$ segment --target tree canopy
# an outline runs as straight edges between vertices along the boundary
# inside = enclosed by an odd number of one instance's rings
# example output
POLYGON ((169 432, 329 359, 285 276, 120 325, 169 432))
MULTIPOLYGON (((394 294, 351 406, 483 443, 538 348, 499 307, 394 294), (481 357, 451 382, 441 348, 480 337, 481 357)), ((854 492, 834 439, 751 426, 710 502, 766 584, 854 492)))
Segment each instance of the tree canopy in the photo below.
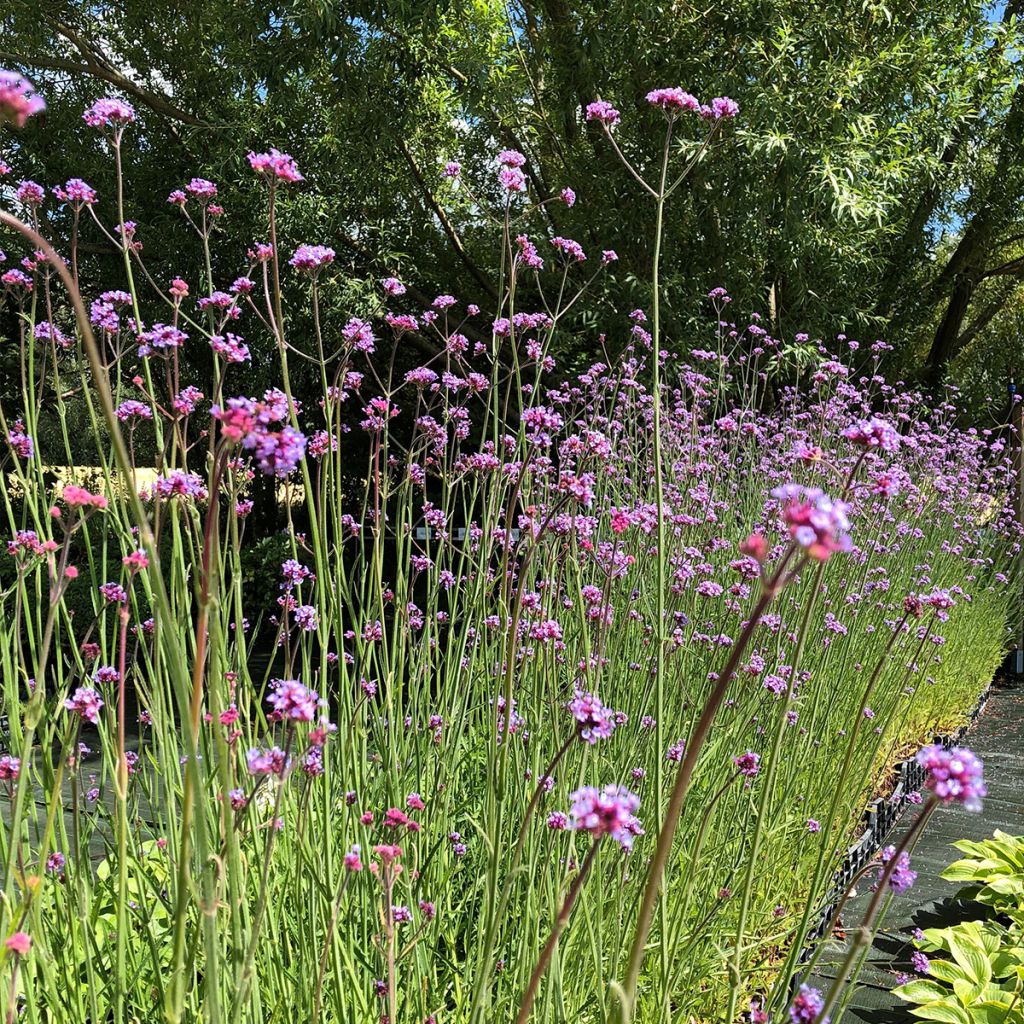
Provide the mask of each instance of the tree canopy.
MULTIPOLYGON (((0 63, 31 76, 46 92, 49 108, 4 155, 15 179, 28 177, 50 185, 83 176, 108 203, 114 177, 107 152, 81 122, 81 110, 98 94, 123 95, 139 108, 143 121, 125 164, 140 238, 156 240, 154 274, 199 272, 201 252, 165 196, 196 174, 217 181, 227 213, 222 226, 239 253, 264 231, 245 160, 246 150, 274 145, 294 153, 308 180, 282 212, 290 236, 335 246, 347 283, 341 299, 358 307, 373 279, 395 272, 415 286, 414 297, 449 292, 488 310, 497 280, 495 229, 442 171, 451 159, 486 193, 496 149, 509 145, 526 153, 529 181, 542 200, 571 185, 579 202, 543 206, 549 232, 579 239, 587 249, 615 248, 621 261, 591 313, 576 324, 578 352, 592 353, 595 336, 643 303, 654 212, 582 114, 598 95, 621 108, 620 146, 642 168, 657 160, 662 131, 642 97, 656 85, 681 84, 703 98, 726 93, 741 104, 741 117, 698 160, 694 173, 670 206, 666 255, 669 336, 680 336, 709 315, 702 296, 719 284, 731 291, 738 309, 762 311, 777 336, 884 338, 895 345, 904 372, 931 380, 963 380, 981 408, 1015 367, 1024 256, 1024 96, 1018 64, 1021 0, 995 5, 955 0, 902 4, 744 0, 708 9, 660 2, 583 3, 570 0, 381 0, 366 2, 211 0, 205 4, 37 3, 10 0, 0 18, 0 63)), ((117 256, 99 234, 83 234, 87 271, 99 283, 117 256)), ((237 268, 214 266, 214 275, 230 281, 237 268)))

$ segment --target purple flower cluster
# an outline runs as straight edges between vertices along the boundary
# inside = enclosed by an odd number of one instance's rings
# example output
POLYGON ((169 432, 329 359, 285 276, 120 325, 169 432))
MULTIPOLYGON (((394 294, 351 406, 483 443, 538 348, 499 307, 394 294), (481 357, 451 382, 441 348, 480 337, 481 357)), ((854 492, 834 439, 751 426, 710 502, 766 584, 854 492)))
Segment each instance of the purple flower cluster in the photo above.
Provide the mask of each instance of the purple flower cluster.
POLYGON ((773 490, 771 494, 783 504, 783 517, 791 536, 813 559, 823 562, 828 560, 833 553, 849 551, 852 545, 846 532, 850 527, 848 516, 848 507, 844 502, 831 500, 819 488, 808 488, 794 484, 787 484, 773 490))
POLYGON ((602 789, 584 787, 571 794, 572 805, 569 814, 569 827, 574 830, 588 832, 596 839, 609 835, 625 850, 631 849, 635 838, 644 834, 635 813, 639 806, 639 797, 623 787, 610 783, 602 789))
POLYGON ((10 122, 19 128, 23 127, 29 118, 45 110, 45 101, 38 95, 30 82, 19 74, 0 68, 0 122, 10 122))
POLYGON ((890 870, 888 881, 889 886, 897 895, 911 890, 917 878, 917 873, 911 869, 909 854, 904 850, 897 858, 895 846, 889 845, 881 853, 882 866, 879 871, 878 876, 879 882, 883 878, 891 861, 896 857, 896 863, 890 870))
POLYGON ((94 724, 98 722, 99 710, 103 707, 104 702, 96 690, 89 687, 80 687, 63 703, 66 709, 78 715, 82 720, 94 724))
POLYGON ((615 727, 615 712, 605 706, 595 694, 577 689, 567 708, 576 720, 580 737, 589 744, 593 744, 600 739, 608 739, 615 727))
POLYGON ((126 102, 115 98, 101 98, 93 103, 83 114, 83 119, 88 126, 95 128, 110 127, 119 128, 131 123, 135 120, 135 112, 133 107, 126 102))
POLYGON ((304 722, 313 722, 319 702, 319 695, 297 680, 276 680, 271 684, 272 688, 266 699, 280 718, 304 722))
POLYGON ((801 984, 797 994, 790 1007, 789 1013, 792 1024, 828 1024, 829 1017, 821 1019, 819 1016, 824 1006, 824 999, 820 990, 801 984))
POLYGON ((916 760, 926 771, 925 787, 942 803, 961 803, 967 811, 980 812, 982 808, 982 800, 988 794, 983 777, 983 763, 969 749, 956 747, 948 750, 938 745, 933 745, 924 748, 918 752, 916 760))

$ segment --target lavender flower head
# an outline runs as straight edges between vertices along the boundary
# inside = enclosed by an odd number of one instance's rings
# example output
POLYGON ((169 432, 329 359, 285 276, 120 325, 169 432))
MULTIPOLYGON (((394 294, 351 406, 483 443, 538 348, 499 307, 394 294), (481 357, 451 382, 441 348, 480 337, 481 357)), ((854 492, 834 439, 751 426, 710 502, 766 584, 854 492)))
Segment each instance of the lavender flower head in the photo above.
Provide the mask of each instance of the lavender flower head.
POLYGON ((898 449, 900 441, 900 435, 893 426, 883 419, 874 416, 867 420, 861 420, 845 428, 841 433, 843 437, 857 445, 869 448, 875 448, 887 453, 893 453, 898 449))
POLYGON ((570 828, 579 831, 588 831, 596 840, 608 834, 625 850, 631 849, 635 837, 644 833, 634 812, 639 808, 639 797, 623 787, 610 783, 600 790, 595 787, 584 787, 570 795, 573 802, 570 812, 570 828))
POLYGON ((289 183, 298 182, 304 180, 302 175, 299 171, 294 160, 289 154, 281 152, 275 148, 271 148, 270 152, 262 153, 249 152, 247 158, 252 169, 272 183, 279 181, 289 183))
POLYGON ((596 121, 609 129, 618 124, 621 118, 620 112, 608 102, 603 100, 598 100, 588 105, 585 112, 587 121, 596 121))
POLYGON ((700 113, 701 107, 699 101, 692 95, 677 87, 652 90, 647 94, 646 101, 651 105, 660 107, 666 114, 673 116, 684 111, 700 113))
POLYGON ((783 503, 783 518, 789 529, 791 537, 815 560, 824 562, 835 552, 850 551, 851 543, 846 533, 849 529, 848 508, 845 502, 831 500, 820 489, 803 487, 796 484, 786 484, 775 489, 770 493, 783 503))
POLYGON ((280 680, 266 698, 268 703, 284 718, 299 721, 310 722, 314 719, 319 698, 317 693, 309 689, 297 680, 280 680))
POLYGON ((336 253, 331 247, 304 244, 299 246, 289 262, 291 266, 302 272, 314 273, 334 261, 336 253))
POLYGON ((824 1000, 820 990, 801 984, 798 994, 794 999, 789 1011, 792 1024, 828 1024, 830 1018, 818 1019, 824 1004, 824 1000))
MULTIPOLYGON (((887 882, 894 893, 901 894, 911 889, 917 878, 917 873, 911 869, 909 854, 904 850, 899 856, 887 882)), ((878 873, 879 882, 883 878, 887 866, 896 854, 895 846, 889 845, 883 851, 881 855, 882 867, 878 873)))
POLYGON ((614 711, 606 707, 595 694, 577 689, 572 700, 568 705, 568 709, 577 722, 580 737, 589 744, 594 744, 599 739, 607 739, 615 728, 614 711))
POLYGON ((99 709, 103 706, 104 702, 97 691, 88 687, 79 687, 71 697, 65 700, 64 705, 66 709, 79 715, 81 719, 96 725, 98 719, 99 709))
POLYGON ((83 119, 87 125, 94 128, 111 127, 117 128, 134 122, 135 118, 134 108, 126 102, 118 99, 109 97, 97 100, 83 114, 83 119))
POLYGON ((20 128, 24 126, 28 118, 44 110, 46 105, 44 100, 36 94, 33 86, 28 80, 16 72, 0 69, 0 123, 9 122, 20 128))
POLYGON ((923 748, 917 755, 917 762, 925 768, 927 775, 925 785, 942 804, 961 803, 967 811, 980 812, 982 808, 982 799, 988 794, 983 778, 983 762, 967 748, 953 748, 947 751, 937 744, 923 748))

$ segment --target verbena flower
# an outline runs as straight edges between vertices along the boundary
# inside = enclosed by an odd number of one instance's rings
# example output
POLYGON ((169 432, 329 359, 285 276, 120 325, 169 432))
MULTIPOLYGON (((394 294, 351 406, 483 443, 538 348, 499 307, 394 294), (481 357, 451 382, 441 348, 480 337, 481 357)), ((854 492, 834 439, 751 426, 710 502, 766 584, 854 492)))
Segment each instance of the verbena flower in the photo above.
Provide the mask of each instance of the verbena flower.
POLYGON ((580 737, 589 744, 594 744, 600 739, 607 739, 615 727, 615 712, 604 706, 597 696, 589 692, 577 688, 573 698, 567 706, 576 721, 580 737))
POLYGON ((45 101, 36 92, 33 85, 20 74, 4 69, 0 69, 0 122, 10 122, 19 128, 23 127, 29 118, 43 111, 46 106, 45 101))
POLYGON ((841 435, 855 444, 889 453, 895 452, 899 447, 900 435, 888 422, 878 417, 873 416, 869 419, 859 421, 842 430, 841 435))
POLYGON ((947 750, 938 745, 924 747, 918 753, 916 759, 926 770, 925 786, 942 803, 961 803, 967 811, 980 812, 982 808, 982 800, 988 794, 983 777, 983 763, 970 749, 957 747, 947 750))
POLYGON ((849 528, 848 507, 845 502, 831 500, 818 488, 808 488, 795 484, 787 484, 776 488, 771 492, 783 505, 783 519, 788 527, 791 537, 815 560, 825 562, 833 553, 849 551, 852 545, 846 532, 849 528))
POLYGON ((646 96, 646 101, 650 104, 658 107, 669 114, 676 114, 684 111, 699 112, 701 108, 699 101, 692 95, 677 87, 652 90, 646 96))
POLYGON ((291 183, 298 182, 304 180, 292 156, 273 148, 269 152, 261 153, 249 152, 247 158, 252 169, 269 181, 291 183))
MULTIPOLYGON (((888 884, 893 891, 900 894, 910 890, 913 886, 917 878, 917 873, 910 868, 910 855, 904 850, 899 855, 888 879, 888 884)), ((884 875, 887 866, 896 854, 895 846, 889 845, 881 853, 882 866, 878 873, 879 882, 884 875)))
POLYGON ((135 112, 133 107, 126 102, 116 98, 108 98, 97 99, 83 114, 83 119, 87 125, 94 128, 107 127, 121 127, 131 123, 135 120, 135 112))
POLYGON ((639 806, 639 797, 620 785, 610 784, 599 790, 595 787, 584 787, 571 794, 572 806, 569 813, 571 829, 588 832, 596 839, 609 835, 625 850, 631 850, 635 837, 644 834, 635 813, 639 806))
POLYGON ((818 1018, 824 1006, 824 999, 820 990, 801 983, 799 990, 790 1007, 789 1013, 792 1024, 828 1024, 829 1018, 818 1018))
POLYGON ((29 953, 32 943, 31 937, 26 933, 22 931, 16 931, 5 940, 5 948, 17 955, 24 956, 29 953))
POLYGON ((325 246, 304 244, 299 246, 289 261, 289 265, 303 272, 313 274, 334 261, 336 253, 333 249, 325 246))
POLYGON ((600 100, 590 103, 586 108, 586 121, 597 121, 609 129, 618 124, 621 118, 620 112, 607 101, 600 100))
POLYGON ((272 688, 266 697, 267 701, 281 717, 296 721, 311 722, 315 717, 319 699, 319 695, 297 680, 276 680, 271 684, 272 688))
POLYGON ((98 714, 104 703, 98 692, 94 689, 87 687, 80 687, 63 703, 66 709, 78 715, 83 720, 94 724, 98 723, 98 714))

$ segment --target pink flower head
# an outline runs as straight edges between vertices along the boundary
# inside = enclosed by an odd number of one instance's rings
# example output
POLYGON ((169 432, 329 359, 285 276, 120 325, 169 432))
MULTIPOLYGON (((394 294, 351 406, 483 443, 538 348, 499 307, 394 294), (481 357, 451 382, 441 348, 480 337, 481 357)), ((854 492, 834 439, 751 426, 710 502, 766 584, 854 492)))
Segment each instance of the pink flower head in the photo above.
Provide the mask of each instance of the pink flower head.
POLYGON ((917 755, 917 761, 927 772, 925 786, 943 803, 962 803, 966 811, 979 812, 982 808, 982 799, 988 794, 983 778, 983 764, 970 749, 957 747, 947 750, 937 744, 923 748, 917 755))
POLYGON ((0 68, 0 123, 9 122, 20 128, 24 126, 28 118, 43 111, 46 106, 45 101, 37 95, 32 84, 20 74, 0 68))
POLYGON ((940 621, 946 621, 949 617, 947 612, 957 604, 947 589, 935 588, 928 595, 923 595, 920 599, 923 604, 934 609, 937 617, 940 621))
POLYGON ((739 107, 738 103, 730 98, 725 96, 713 98, 709 108, 702 108, 701 116, 716 120, 735 117, 739 111, 739 107), (706 109, 709 113, 704 113, 706 109))
POLYGON ((452 179, 458 178, 461 173, 461 166, 456 160, 447 162, 443 173, 444 177, 452 179))
POLYGON ((133 399, 129 399, 121 403, 115 411, 118 420, 133 425, 141 421, 154 419, 151 407, 145 403, 133 399))
POLYGON ((592 693, 577 689, 573 698, 567 706, 577 723, 580 737, 589 744, 594 744, 599 739, 607 739, 615 728, 615 712, 604 706, 598 697, 592 693))
POLYGON ((0 781, 10 781, 17 780, 20 774, 21 764, 20 759, 9 754, 0 755, 0 781))
POLYGON ((649 104, 660 107, 667 115, 674 116, 683 111, 699 112, 701 108, 698 100, 692 95, 677 87, 652 90, 647 94, 646 100, 649 104))
MULTIPOLYGON (((895 893, 900 894, 909 890, 914 884, 917 878, 917 873, 910 868, 910 855, 904 850, 899 856, 889 875, 888 884, 895 893)), ((883 866, 879 871, 878 877, 880 882, 885 873, 886 867, 895 855, 895 846, 889 845, 882 851, 881 860, 883 866)))
POLYGON ((572 239, 557 236, 551 240, 551 244, 568 259, 577 262, 582 262, 586 260, 586 256, 584 251, 579 243, 572 239))
POLYGON ((97 193, 93 188, 81 179, 72 177, 63 187, 59 186, 55 187, 53 191, 57 198, 80 209, 82 205, 93 205, 97 199, 97 193))
POLYGON ((396 278, 390 277, 382 280, 381 285, 386 295, 394 297, 398 297, 405 294, 407 288, 396 278))
POLYGON ((290 183, 298 182, 304 180, 302 175, 298 170, 293 158, 289 155, 272 148, 268 153, 261 153, 249 152, 248 160, 253 170, 272 182, 279 181, 290 183))
POLYGON ((18 930, 5 940, 5 948, 10 951, 22 956, 28 955, 32 942, 31 937, 26 933, 18 930))
POLYGON ((498 176, 500 185, 507 193, 522 193, 526 191, 526 179, 524 174, 518 167, 502 166, 498 176))
POLYGON ((520 168, 525 164, 526 160, 525 156, 520 152, 516 150, 503 150, 498 155, 498 162, 503 166, 513 168, 520 168))
POLYGON ((356 350, 371 355, 375 349, 375 340, 371 325, 367 322, 353 316, 343 328, 341 333, 344 340, 356 350))
POLYGON ((791 537, 815 560, 825 562, 836 551, 849 551, 852 545, 846 532, 849 528, 847 505, 841 501, 833 501, 817 488, 807 488, 794 484, 786 484, 770 492, 783 503, 783 518, 789 529, 791 537))
POLYGON ((534 244, 526 235, 520 235, 516 237, 516 243, 519 249, 518 259, 520 263, 532 269, 538 270, 543 269, 544 261, 542 257, 540 257, 534 244))
POLYGON ((566 187, 561 190, 560 197, 567 207, 571 207, 575 204, 577 196, 573 189, 569 187, 566 187))
POLYGON ((45 199, 45 191, 42 186, 35 182, 30 180, 23 180, 19 185, 15 194, 18 201, 27 206, 33 207, 41 205, 45 199))
POLYGON ((753 533, 740 543, 739 548, 741 553, 753 559, 759 563, 763 563, 767 558, 769 549, 767 540, 761 534, 753 533))
POLYGON ((217 196, 218 190, 216 185, 206 179, 196 177, 191 180, 185 189, 187 193, 201 200, 208 201, 217 196))
POLYGON ((74 485, 68 484, 63 488, 62 497, 65 503, 71 507, 84 508, 93 508, 104 511, 108 506, 108 501, 104 496, 90 493, 87 489, 74 485))
POLYGON ((759 773, 759 767, 760 755, 748 750, 743 754, 733 758, 733 762, 740 774, 748 778, 753 778, 759 773))
POLYGON ((173 325, 154 323, 149 331, 139 334, 138 338, 139 342, 138 353, 140 357, 145 358, 155 354, 167 354, 172 350, 183 346, 188 339, 188 335, 173 325))
POLYGON ((589 104, 586 108, 585 115, 587 121, 597 121, 609 129, 618 124, 621 118, 620 112, 608 102, 603 100, 598 100, 589 104))
POLYGON ((570 795, 573 802, 570 812, 570 829, 581 831, 588 831, 596 840, 608 834, 626 850, 631 849, 635 837, 644 833, 634 813, 639 808, 639 797, 621 786, 610 784, 600 790, 595 787, 584 787, 570 795))
POLYGON ((277 682, 275 687, 268 695, 266 699, 281 717, 297 721, 312 722, 315 716, 319 698, 317 693, 309 689, 297 680, 282 680, 277 682))
POLYGON ((268 775, 274 775, 282 779, 291 766, 291 759, 279 747, 275 746, 265 751, 252 749, 247 752, 246 757, 249 774, 258 777, 268 775))
POLYGON ((249 361, 251 357, 249 348, 240 337, 227 331, 224 335, 213 335, 210 339, 210 344, 213 351, 224 358, 228 364, 236 364, 249 361))
POLYGON ((84 112, 83 119, 87 125, 94 128, 111 127, 116 129, 131 123, 135 120, 135 111, 131 105, 121 100, 114 98, 103 98, 98 100, 84 112))
POLYGON ((90 687, 79 687, 71 697, 65 700, 64 705, 65 709, 77 714, 83 720, 96 725, 98 718, 98 714, 104 703, 98 692, 90 687))
POLYGON ((381 844, 373 846, 373 852, 380 858, 383 865, 388 866, 402 856, 402 848, 394 844, 381 844))
POLYGON ((842 431, 842 436, 857 445, 870 448, 876 448, 887 453, 895 452, 899 447, 900 435, 892 425, 878 417, 873 416, 869 419, 859 421, 849 426, 842 431))
POLYGON ((333 262, 336 254, 332 248, 319 245, 305 245, 300 245, 289 261, 290 265, 300 271, 312 274, 333 262))
POLYGON ((820 990, 801 984, 799 990, 790 1007, 789 1013, 792 1024, 828 1024, 829 1018, 820 1019, 820 1015, 824 1005, 824 999, 820 990))

